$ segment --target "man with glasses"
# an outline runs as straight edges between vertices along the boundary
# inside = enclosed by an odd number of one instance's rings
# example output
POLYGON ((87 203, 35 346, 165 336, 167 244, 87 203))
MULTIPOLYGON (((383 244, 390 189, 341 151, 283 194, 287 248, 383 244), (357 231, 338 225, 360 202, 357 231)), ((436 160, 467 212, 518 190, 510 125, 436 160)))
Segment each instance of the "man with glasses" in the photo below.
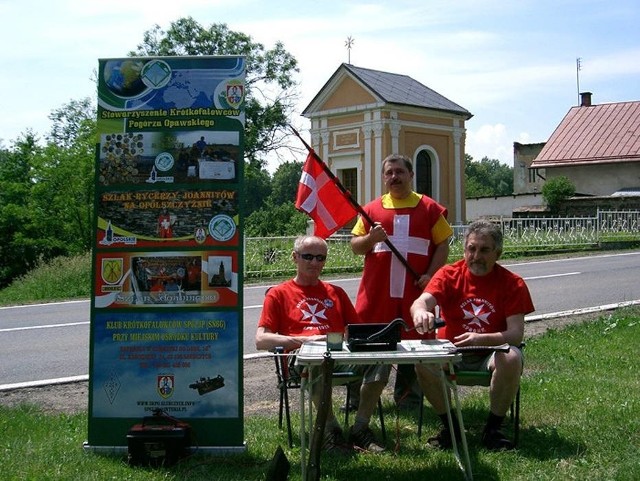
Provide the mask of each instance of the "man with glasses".
MULTIPOLYGON (((464 259, 443 267, 433 276, 420 296, 416 299, 411 308, 413 323, 418 332, 434 332, 434 310, 437 304, 447 327, 438 330, 438 337, 448 339, 457 346, 492 346, 510 344, 509 352, 464 353, 459 367, 463 370, 486 371, 492 373, 489 392, 490 410, 482 438, 483 445, 490 450, 511 449, 515 445, 501 433, 500 428, 508 409, 515 397, 519 386, 523 365, 522 352, 516 347, 522 343, 524 332, 524 316, 534 311, 530 293, 523 279, 496 263, 502 253, 503 237, 500 226, 485 221, 474 221, 466 230, 464 240, 464 259)), ((429 445, 440 448, 450 448, 452 444, 451 434, 448 428, 445 399, 439 385, 437 375, 424 365, 416 365, 419 382, 427 398, 445 426, 437 436, 429 439, 429 445)))
MULTIPOLYGON (((327 257, 327 244, 324 239, 314 236, 301 236, 295 240, 292 258, 297 267, 295 277, 269 289, 266 295, 255 338, 256 348, 260 350, 272 350, 280 346, 287 352, 296 351, 306 341, 324 341, 328 332, 344 332, 347 324, 360 322, 350 299, 343 288, 319 280, 327 257)), ((359 404, 354 424, 349 431, 349 441, 357 448, 372 452, 383 452, 384 448, 376 440, 369 426, 369 421, 376 407, 381 393, 388 380, 388 371, 378 366, 361 366, 357 368, 363 376, 359 404)), ((325 438, 323 446, 326 450, 341 452, 351 449, 335 416, 330 407, 325 430, 325 438)), ((322 387, 315 385, 312 394, 313 402, 317 407, 322 387)))
MULTIPOLYGON (((369 225, 361 216, 352 230, 351 248, 354 253, 364 255, 364 268, 355 306, 358 313, 363 322, 389 322, 396 318, 403 318, 408 324, 411 318, 409 310, 412 302, 418 297, 430 278, 447 260, 449 249, 448 239, 454 233, 446 219, 447 210, 428 196, 413 191, 414 172, 411 160, 404 155, 392 154, 384 159, 382 165, 383 180, 387 193, 367 204, 363 208, 375 225, 369 225), (405 259, 418 278, 411 274, 385 242, 388 238, 405 259)), ((398 407, 414 408, 419 406, 421 397, 412 365, 400 365, 397 372, 394 395, 398 407)), ((414 331, 403 333, 403 338, 412 339, 423 338, 414 331)))

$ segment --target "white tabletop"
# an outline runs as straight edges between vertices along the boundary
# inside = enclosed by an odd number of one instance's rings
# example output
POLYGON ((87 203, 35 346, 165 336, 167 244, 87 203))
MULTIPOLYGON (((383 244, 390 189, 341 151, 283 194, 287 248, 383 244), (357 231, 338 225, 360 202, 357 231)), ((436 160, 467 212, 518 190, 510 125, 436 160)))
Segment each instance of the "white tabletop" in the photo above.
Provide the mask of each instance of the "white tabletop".
MULTIPOLYGON (((377 351, 350 351, 344 342, 342 351, 330 351, 331 356, 337 365, 346 364, 406 364, 448 362, 459 358, 460 354, 456 353, 454 345, 449 340, 403 340, 397 346, 397 350, 377 351)), ((301 365, 318 365, 322 363, 327 347, 325 341, 311 341, 303 344, 297 354, 297 363, 301 365)))

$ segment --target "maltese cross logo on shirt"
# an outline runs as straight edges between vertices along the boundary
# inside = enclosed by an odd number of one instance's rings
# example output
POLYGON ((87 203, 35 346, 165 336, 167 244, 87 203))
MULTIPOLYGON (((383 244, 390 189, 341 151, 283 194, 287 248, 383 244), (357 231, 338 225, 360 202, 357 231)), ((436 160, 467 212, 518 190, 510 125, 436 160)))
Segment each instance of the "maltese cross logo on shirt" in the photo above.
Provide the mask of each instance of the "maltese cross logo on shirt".
POLYGON ((325 310, 324 306, 320 307, 320 304, 311 304, 307 303, 307 309, 301 308, 303 315, 303 320, 311 319, 310 322, 312 324, 318 324, 320 323, 319 319, 326 320, 327 318, 325 314, 326 308, 325 310))
POLYGON ((471 309, 463 308, 464 320, 467 321, 469 326, 476 326, 477 328, 481 328, 489 324, 488 318, 491 313, 490 309, 485 311, 485 304, 478 304, 470 303, 471 309))

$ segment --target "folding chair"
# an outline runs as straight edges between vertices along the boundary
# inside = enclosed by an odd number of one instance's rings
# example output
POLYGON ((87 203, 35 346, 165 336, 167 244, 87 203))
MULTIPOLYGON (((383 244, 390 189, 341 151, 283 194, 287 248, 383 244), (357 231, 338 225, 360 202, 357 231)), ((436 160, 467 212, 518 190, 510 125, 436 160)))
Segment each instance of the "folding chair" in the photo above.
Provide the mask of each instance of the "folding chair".
MULTIPOLYGON (((454 368, 454 374, 446 373, 450 381, 455 380, 457 385, 468 386, 482 386, 489 387, 491 380, 491 373, 485 372, 458 370, 454 368)), ((520 388, 519 386, 516 395, 510 407, 509 412, 510 421, 513 425, 513 438, 514 446, 517 446, 519 440, 520 420, 520 388)), ((418 437, 421 437, 422 431, 424 402, 423 398, 420 407, 418 425, 418 437)), ((523 343, 518 346, 521 351, 524 349, 525 343, 523 343)))
MULTIPOLYGON (((286 421, 289 447, 293 446, 293 439, 288 391, 291 389, 301 389, 301 377, 295 372, 292 373, 289 367, 289 356, 285 354, 283 347, 276 347, 274 351, 275 368, 277 379, 279 394, 279 400, 278 423, 279 429, 283 429, 283 421, 286 421)), ((348 388, 349 384, 357 382, 359 385, 360 376, 350 372, 335 372, 333 375, 333 386, 345 386, 346 390, 345 411, 345 418, 344 425, 348 427, 349 419, 349 413, 350 393, 348 388)), ((379 419, 383 441, 386 442, 386 432, 381 399, 378 399, 378 411, 379 419)))

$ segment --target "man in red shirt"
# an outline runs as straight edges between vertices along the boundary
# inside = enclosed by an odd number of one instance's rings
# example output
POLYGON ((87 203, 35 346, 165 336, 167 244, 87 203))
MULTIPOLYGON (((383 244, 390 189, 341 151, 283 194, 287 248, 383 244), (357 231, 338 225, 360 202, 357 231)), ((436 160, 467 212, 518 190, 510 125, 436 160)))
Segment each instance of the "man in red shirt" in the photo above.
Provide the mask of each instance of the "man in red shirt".
MULTIPOLYGON (((257 350, 272 350, 279 346, 288 352, 298 350, 305 341, 324 341, 328 332, 344 332, 347 324, 360 322, 352 303, 345 291, 340 287, 321 281, 319 277, 324 267, 327 255, 327 242, 321 238, 314 236, 302 236, 295 240, 292 258, 296 265, 296 276, 292 279, 269 289, 265 299, 255 338, 257 350)), ((388 369, 378 366, 359 366, 363 378, 359 404, 354 424, 349 431, 349 441, 358 448, 373 452, 381 452, 385 449, 377 443, 369 425, 369 421, 377 405, 378 400, 388 380, 388 369)), ((350 449, 345 440, 341 427, 330 408, 326 426, 324 448, 340 450, 350 449)), ((321 389, 318 384, 312 393, 313 402, 317 405, 321 389)))
MULTIPOLYGON (((448 210, 428 196, 413 191, 414 170, 410 159, 403 155, 393 154, 383 159, 382 168, 383 179, 387 193, 365 205, 363 208, 375 225, 368 225, 361 216, 352 230, 351 246, 354 253, 364 255, 364 268, 355 307, 363 322, 387 323, 398 317, 410 322, 410 306, 437 270, 446 263, 449 250, 448 241, 453 232, 446 218, 448 210), (419 277, 413 276, 385 243, 388 238, 419 277)), ((421 399, 412 365, 399 365, 397 372, 394 397, 398 406, 416 407, 421 399)), ((416 339, 425 337, 413 332, 403 332, 403 338, 416 339)))
MULTIPOLYGON (((515 397, 519 386, 523 365, 522 352, 516 347, 522 343, 524 332, 524 316, 534 311, 530 293, 523 279, 496 263, 502 253, 503 237, 499 226, 486 221, 476 221, 466 229, 464 244, 464 259, 441 268, 431 279, 422 293, 410 307, 414 326, 418 332, 431 332, 434 328, 434 309, 438 305, 446 326, 438 331, 438 337, 448 339, 458 346, 492 346, 506 343, 511 346, 509 352, 492 352, 488 354, 463 354, 461 364, 463 370, 485 370, 491 372, 490 396, 490 413, 483 433, 482 442, 489 450, 512 449, 514 444, 499 431, 508 409, 515 397)), ((436 374, 424 365, 415 365, 418 378, 425 395, 443 421, 445 426, 436 437, 430 438, 429 443, 434 446, 447 448, 451 446, 451 434, 448 428, 445 401, 436 374)))

